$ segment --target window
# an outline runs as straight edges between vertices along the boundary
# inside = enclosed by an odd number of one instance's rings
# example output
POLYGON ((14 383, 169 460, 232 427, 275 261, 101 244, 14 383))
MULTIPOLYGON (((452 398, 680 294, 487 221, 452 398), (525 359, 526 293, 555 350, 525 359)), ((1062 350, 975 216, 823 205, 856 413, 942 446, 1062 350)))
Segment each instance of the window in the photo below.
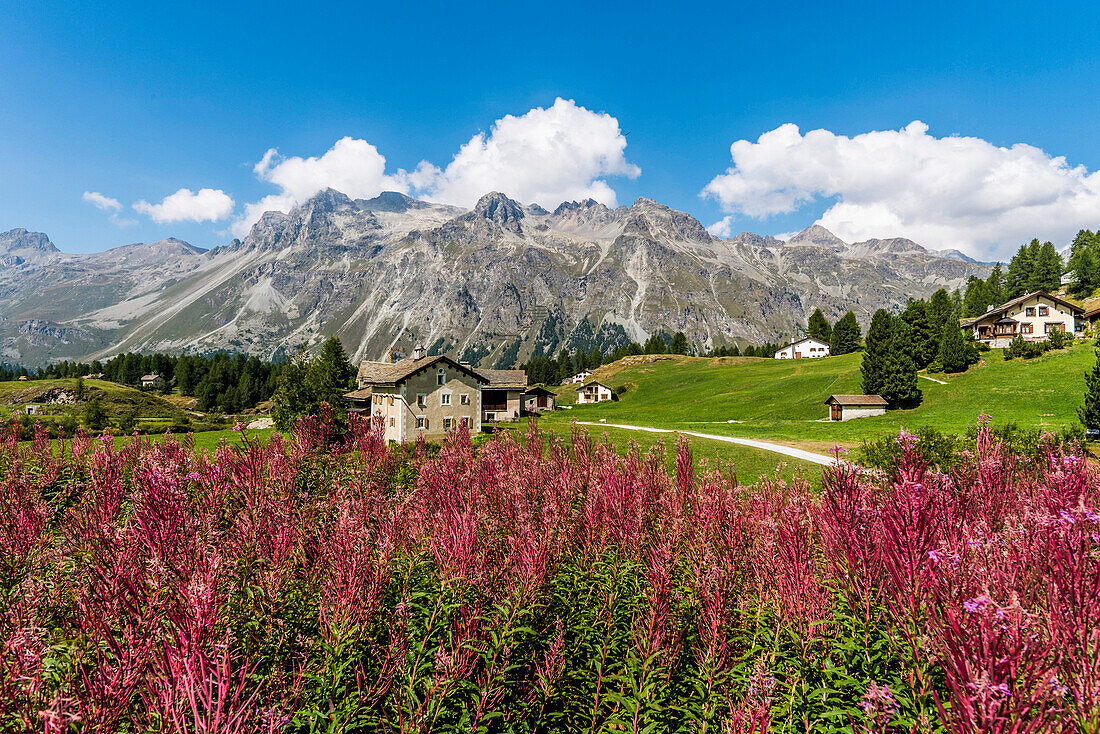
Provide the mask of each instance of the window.
POLYGON ((441 393, 441 406, 451 406, 451 393, 441 393))
POLYGON ((1028 323, 1023 323, 1025 324, 1021 324, 1021 334, 1029 334, 1033 333, 1033 325, 1028 323))
POLYGON ((427 403, 426 398, 426 394, 417 394, 416 401, 417 407, 422 408, 426 408, 427 403))
POLYGON ((1034 317, 1035 315, 1035 308, 1033 307, 1026 307, 1025 310, 1025 315, 1028 317, 1034 317))
POLYGON ((389 426, 391 427, 395 427, 395 418, 390 416, 389 421, 389 426))
POLYGON ((1062 331, 1062 325, 1057 323, 1045 323, 1044 326, 1044 333, 1048 334, 1054 331, 1062 331))
POLYGON ((459 420, 462 426, 469 426, 469 418, 467 417, 461 417, 459 420))
POLYGON ((485 420, 488 422, 496 422, 496 412, 485 412, 485 420))
POLYGON ((445 368, 439 368, 437 372, 437 385, 440 386, 444 385, 446 381, 446 372, 445 368))
POLYGON ((460 405, 470 405, 470 394, 461 394, 460 399, 460 405))
POLYGON ((449 417, 443 419, 443 426, 445 430, 450 430, 454 428, 454 419, 449 417))
POLYGON ((389 394, 388 399, 388 405, 393 406, 394 404, 394 396, 389 394))
POLYGON ((1039 306, 1038 311, 1039 316, 1047 316, 1049 311, 1048 307, 1044 306, 1039 306))
POLYGON ((417 429, 426 429, 428 424, 427 418, 424 416, 417 416, 416 421, 416 425, 417 429))

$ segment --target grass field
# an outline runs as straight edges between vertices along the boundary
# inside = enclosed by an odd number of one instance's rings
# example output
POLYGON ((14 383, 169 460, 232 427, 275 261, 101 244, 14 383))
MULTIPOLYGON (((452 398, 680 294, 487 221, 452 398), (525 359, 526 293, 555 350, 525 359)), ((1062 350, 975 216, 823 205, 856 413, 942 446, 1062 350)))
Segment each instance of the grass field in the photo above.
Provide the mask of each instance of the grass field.
MULTIPOLYGON (((959 375, 933 375, 945 385, 923 379, 919 381, 925 399, 919 407, 842 423, 825 422, 828 395, 860 393, 860 353, 817 360, 781 360, 750 358, 705 358, 671 357, 625 366, 621 362, 602 368, 595 378, 614 388, 625 388, 617 402, 579 406, 547 416, 545 425, 575 420, 596 420, 764 439, 824 452, 836 442, 851 447, 866 437, 929 425, 950 433, 964 433, 984 412, 999 424, 1012 422, 1025 429, 1054 430, 1077 422, 1075 410, 1083 402, 1084 372, 1094 364, 1094 348, 1080 343, 1069 349, 1048 353, 1036 359, 1005 361, 1000 350, 984 353, 982 362, 959 375)), ((560 387, 561 405, 575 400, 575 388, 560 387)))
MULTIPOLYGON (((134 412, 143 420, 162 419, 167 423, 174 411, 173 405, 158 394, 144 391, 103 380, 85 379, 83 383, 84 399, 99 398, 109 418, 115 418, 127 412, 134 412)), ((0 418, 9 419, 13 412, 28 403, 46 402, 50 393, 61 391, 72 394, 76 391, 77 380, 72 379, 49 379, 22 382, 18 381, 0 381, 0 418)), ((83 405, 52 405, 46 404, 42 416, 44 420, 58 419, 68 414, 79 415, 83 405)))
MULTIPOLYGON (((777 476, 787 481, 800 474, 815 487, 820 487, 821 467, 804 461, 749 447, 691 437, 694 464, 698 470, 720 469, 724 475, 734 471, 741 484, 753 484, 762 476, 772 478, 777 476)), ((581 426, 596 442, 610 442, 622 456, 635 444, 644 453, 659 442, 664 445, 666 466, 670 472, 675 472, 675 435, 669 434, 661 435, 600 426, 581 426)), ((542 420, 539 425, 547 432, 568 440, 572 429, 571 422, 556 420, 542 420)), ((524 430, 525 422, 500 424, 498 428, 524 430)))

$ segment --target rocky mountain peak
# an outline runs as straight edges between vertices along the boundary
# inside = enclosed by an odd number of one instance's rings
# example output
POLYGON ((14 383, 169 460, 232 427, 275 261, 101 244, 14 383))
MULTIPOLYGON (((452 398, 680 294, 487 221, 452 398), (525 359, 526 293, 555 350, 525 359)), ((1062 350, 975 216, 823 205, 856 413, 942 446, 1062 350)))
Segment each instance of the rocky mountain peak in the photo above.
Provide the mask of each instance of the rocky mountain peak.
POLYGON ((574 213, 578 213, 588 211, 595 211, 604 212, 608 211, 606 206, 590 198, 587 198, 579 202, 575 201, 563 202, 554 210, 553 215, 559 217, 574 213))
POLYGON ((690 215, 645 197, 637 199, 628 211, 631 212, 631 218, 628 222, 627 229, 639 229, 639 225, 631 220, 638 218, 644 218, 649 226, 644 229, 662 232, 666 237, 695 242, 711 242, 713 238, 699 221, 690 215))
POLYGON ((525 216, 523 207, 517 202, 498 192, 493 192, 483 195, 471 213, 473 217, 495 222, 503 227, 518 232, 520 228, 520 222, 525 216))
POLYGON ((399 192, 391 191, 383 191, 377 196, 360 202, 364 208, 374 212, 402 213, 412 209, 422 209, 430 206, 426 202, 420 201, 399 192))
POLYGON ((315 212, 334 212, 344 209, 353 207, 354 203, 352 199, 343 193, 331 188, 328 188, 316 194, 308 200, 302 205, 303 209, 311 209, 315 212))
POLYGON ((0 233, 0 253, 11 253, 17 250, 28 252, 36 252, 42 254, 59 254, 59 250, 55 247, 46 234, 39 232, 31 232, 23 228, 18 228, 0 233))
POLYGON ((847 243, 842 240, 823 226, 814 224, 798 233, 788 241, 787 245, 807 245, 823 247, 835 251, 839 251, 847 247, 847 243))

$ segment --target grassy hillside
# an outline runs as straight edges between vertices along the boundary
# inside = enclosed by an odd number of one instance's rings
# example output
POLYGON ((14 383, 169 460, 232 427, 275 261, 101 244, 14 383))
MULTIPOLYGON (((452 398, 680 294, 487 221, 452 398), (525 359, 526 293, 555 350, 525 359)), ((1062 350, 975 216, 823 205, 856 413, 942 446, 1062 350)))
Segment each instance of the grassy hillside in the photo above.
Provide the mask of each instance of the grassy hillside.
POLYGON ((0 417, 10 418, 13 411, 21 409, 28 403, 37 403, 44 406, 42 419, 59 418, 67 414, 79 415, 83 402, 98 398, 109 416, 113 418, 132 411, 142 418, 171 418, 175 408, 160 395, 106 381, 90 379, 83 380, 83 395, 80 399, 81 404, 65 404, 65 400, 76 399, 76 379, 50 379, 23 382, 17 381, 0 382, 0 417), (63 401, 58 404, 51 404, 54 399, 63 401))
MULTIPOLYGON (((549 421, 600 420, 757 438, 822 450, 836 442, 849 446, 867 436, 930 425, 949 432, 962 433, 983 413, 993 416, 994 423, 1014 423, 1027 429, 1054 430, 1076 422, 1075 410, 1083 400, 1084 373, 1095 360, 1093 347, 1080 343, 1070 349, 1048 353, 1038 359, 1005 361, 999 349, 983 354, 983 361, 961 375, 932 375, 947 385, 920 379, 924 402, 915 409, 890 411, 884 416, 839 423, 822 421, 828 415, 824 402, 829 395, 860 393, 860 353, 815 360, 663 357, 650 362, 618 363, 601 368, 596 378, 614 388, 625 388, 618 402, 576 407, 554 414, 549 421)), ((558 390, 564 405, 575 401, 575 389, 564 387, 558 390)))

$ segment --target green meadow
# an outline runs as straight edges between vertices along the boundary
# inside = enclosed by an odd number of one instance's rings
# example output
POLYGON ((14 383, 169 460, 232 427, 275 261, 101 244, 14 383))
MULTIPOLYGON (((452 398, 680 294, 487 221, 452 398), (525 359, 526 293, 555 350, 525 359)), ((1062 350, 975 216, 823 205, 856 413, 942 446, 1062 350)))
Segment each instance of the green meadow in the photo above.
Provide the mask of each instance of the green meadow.
MULTIPOLYGON (((578 406, 546 416, 545 423, 604 420, 612 422, 753 438, 825 452, 835 443, 850 447, 871 436, 929 425, 945 432, 961 434, 974 425, 981 414, 990 415, 996 424, 1013 423, 1022 428, 1054 431, 1077 422, 1075 410, 1083 402, 1084 374, 1095 361, 1095 349, 1081 342, 1068 349, 1049 352, 1037 359, 1005 361, 1000 350, 983 353, 981 362, 958 375, 929 375, 945 384, 919 379, 924 401, 916 408, 888 411, 885 415, 838 423, 824 421, 828 411, 823 402, 832 394, 860 394, 860 353, 814 360, 781 360, 754 358, 697 358, 662 355, 647 362, 608 364, 594 378, 621 392, 616 402, 578 406)), ((576 388, 562 387, 557 390, 562 405, 575 403, 576 388)))

